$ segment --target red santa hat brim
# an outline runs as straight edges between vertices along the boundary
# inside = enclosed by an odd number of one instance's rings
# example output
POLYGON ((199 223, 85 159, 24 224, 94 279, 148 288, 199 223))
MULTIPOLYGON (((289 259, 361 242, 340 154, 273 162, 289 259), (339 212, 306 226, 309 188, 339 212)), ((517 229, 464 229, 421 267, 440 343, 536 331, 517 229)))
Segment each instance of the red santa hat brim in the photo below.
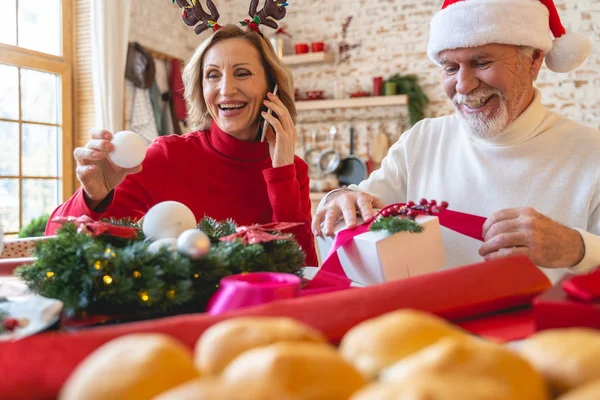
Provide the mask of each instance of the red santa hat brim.
POLYGON ((430 33, 427 52, 430 58, 439 66, 439 55, 443 50, 476 47, 493 43, 531 47, 543 50, 547 56, 547 65, 552 71, 565 72, 575 69, 586 59, 590 52, 591 46, 588 39, 580 35, 568 33, 553 41, 549 24, 549 9, 538 0, 468 0, 454 3, 439 11, 433 18, 430 24, 430 33))

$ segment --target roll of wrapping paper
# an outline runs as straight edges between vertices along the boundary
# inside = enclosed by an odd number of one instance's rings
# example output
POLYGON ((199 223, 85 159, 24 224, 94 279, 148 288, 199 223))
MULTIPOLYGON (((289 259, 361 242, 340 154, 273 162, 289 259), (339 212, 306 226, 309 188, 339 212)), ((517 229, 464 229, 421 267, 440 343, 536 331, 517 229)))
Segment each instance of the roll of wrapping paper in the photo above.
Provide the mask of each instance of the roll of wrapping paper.
MULTIPOLYGON (((333 343, 337 343, 350 328, 361 322, 388 312, 403 308, 412 308, 431 312, 455 322, 472 319, 488 314, 530 304, 533 297, 550 287, 550 283, 542 272, 526 257, 520 256, 450 269, 375 286, 344 290, 325 294, 280 301, 215 316, 204 314, 181 315, 162 319, 108 326, 72 332, 55 332, 42 334, 12 343, 0 343, 0 392, 3 398, 23 398, 52 399, 56 397, 62 384, 77 365, 94 350, 110 340, 129 333, 158 332, 173 336, 192 349, 202 333, 210 326, 224 319, 239 316, 288 316, 303 322, 323 332, 333 343)), ((501 334, 510 337, 515 332, 507 332, 506 326, 501 334)), ((486 324, 478 324, 478 330, 484 329, 486 324)))

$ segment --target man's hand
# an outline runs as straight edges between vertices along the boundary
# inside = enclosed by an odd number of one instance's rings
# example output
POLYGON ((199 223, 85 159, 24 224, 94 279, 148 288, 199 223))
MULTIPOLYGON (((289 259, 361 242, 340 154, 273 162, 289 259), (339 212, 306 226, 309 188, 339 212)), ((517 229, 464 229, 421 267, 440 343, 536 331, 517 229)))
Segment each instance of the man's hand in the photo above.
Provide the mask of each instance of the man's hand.
POLYGON ((325 235, 330 236, 334 236, 334 225, 343 214, 347 228, 352 228, 356 226, 357 218, 357 211, 359 211, 364 221, 369 222, 376 214, 375 209, 384 207, 383 202, 377 198, 362 192, 349 190, 344 190, 331 194, 324 206, 317 212, 313 218, 312 226, 314 235, 319 236, 325 235), (324 229, 321 228, 321 224, 324 220, 324 229))
POLYGON ((498 211, 486 220, 483 227, 484 244, 480 248, 479 253, 486 261, 519 254, 523 254, 529 257, 536 265, 547 268, 556 268, 571 267, 579 263, 585 255, 585 246, 581 235, 575 230, 562 225, 539 213, 532 208, 515 208, 498 211))

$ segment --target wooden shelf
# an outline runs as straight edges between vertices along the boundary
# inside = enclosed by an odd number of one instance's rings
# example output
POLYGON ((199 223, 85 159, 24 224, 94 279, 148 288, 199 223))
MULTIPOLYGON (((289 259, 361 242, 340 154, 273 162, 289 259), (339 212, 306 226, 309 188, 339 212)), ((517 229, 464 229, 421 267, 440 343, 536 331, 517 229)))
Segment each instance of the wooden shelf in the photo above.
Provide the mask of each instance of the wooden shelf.
POLYGON ((321 63, 327 62, 329 59, 327 52, 317 52, 315 53, 310 53, 295 55, 283 56, 282 61, 289 66, 294 65, 308 64, 321 63))
POLYGON ((297 101, 296 104, 296 109, 299 111, 349 108, 368 107, 396 106, 408 104, 408 96, 404 95, 396 95, 394 96, 386 96, 364 97, 343 99, 325 100, 297 101))

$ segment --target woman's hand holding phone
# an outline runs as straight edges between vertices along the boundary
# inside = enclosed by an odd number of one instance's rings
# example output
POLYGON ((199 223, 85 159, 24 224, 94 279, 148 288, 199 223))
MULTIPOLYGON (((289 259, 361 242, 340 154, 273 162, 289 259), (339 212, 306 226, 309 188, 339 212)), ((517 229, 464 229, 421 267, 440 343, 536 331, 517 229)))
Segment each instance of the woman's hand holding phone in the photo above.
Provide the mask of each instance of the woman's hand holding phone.
POLYGON ((268 144, 273 167, 275 168, 295 163, 294 162, 295 147, 297 135, 297 131, 288 110, 276 94, 268 93, 264 105, 268 108, 267 112, 262 111, 261 116, 266 120, 265 127, 266 127, 265 138, 268 144), (277 117, 271 114, 275 113, 277 117), (270 130, 267 125, 271 126, 270 130))

